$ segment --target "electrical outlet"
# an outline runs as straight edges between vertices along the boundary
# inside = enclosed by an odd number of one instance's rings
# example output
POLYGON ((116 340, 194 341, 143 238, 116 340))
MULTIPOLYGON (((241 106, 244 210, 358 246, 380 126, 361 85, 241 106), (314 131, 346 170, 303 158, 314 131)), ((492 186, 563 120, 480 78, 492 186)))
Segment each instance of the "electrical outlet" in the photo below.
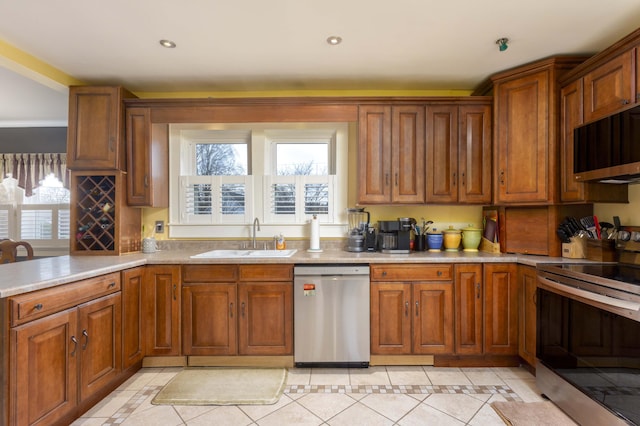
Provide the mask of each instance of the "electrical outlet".
POLYGON ((159 220, 161 221, 155 221, 155 233, 164 233, 164 221, 159 220))

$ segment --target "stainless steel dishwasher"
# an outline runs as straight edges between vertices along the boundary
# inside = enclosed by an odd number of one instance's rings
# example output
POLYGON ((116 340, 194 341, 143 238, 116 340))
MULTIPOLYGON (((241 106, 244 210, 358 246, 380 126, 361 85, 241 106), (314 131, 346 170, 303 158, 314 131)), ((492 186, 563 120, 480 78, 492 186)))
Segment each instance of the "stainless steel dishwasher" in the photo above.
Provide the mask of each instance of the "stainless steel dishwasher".
POLYGON ((370 310, 369 267, 361 265, 315 265, 313 266, 295 266, 294 272, 294 360, 296 367, 317 367, 322 366, 345 367, 368 367, 370 359, 370 310))

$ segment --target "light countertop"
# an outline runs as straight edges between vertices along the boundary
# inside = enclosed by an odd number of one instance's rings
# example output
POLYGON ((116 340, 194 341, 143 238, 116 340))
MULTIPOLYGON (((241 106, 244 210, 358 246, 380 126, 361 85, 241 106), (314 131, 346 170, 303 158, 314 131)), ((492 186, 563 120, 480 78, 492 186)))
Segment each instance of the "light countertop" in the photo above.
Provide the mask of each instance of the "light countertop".
POLYGON ((327 249, 320 253, 310 253, 300 248, 293 256, 286 258, 258 258, 192 259, 190 256, 207 251, 200 248, 183 249, 161 250, 152 254, 135 253, 118 256, 65 256, 44 258, 8 264, 0 265, 0 298, 51 287, 126 269, 149 264, 268 264, 272 263, 287 264, 337 264, 360 263, 405 263, 409 264, 430 263, 516 263, 534 266, 539 263, 571 263, 586 262, 582 259, 571 259, 515 254, 496 254, 481 252, 413 252, 409 254, 386 254, 375 252, 354 253, 334 248, 327 249))

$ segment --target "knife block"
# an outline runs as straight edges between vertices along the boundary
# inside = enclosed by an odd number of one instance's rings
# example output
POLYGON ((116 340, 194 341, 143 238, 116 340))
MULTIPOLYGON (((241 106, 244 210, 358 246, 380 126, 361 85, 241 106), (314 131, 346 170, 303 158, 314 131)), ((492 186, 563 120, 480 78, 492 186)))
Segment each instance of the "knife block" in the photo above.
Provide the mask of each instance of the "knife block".
POLYGON ((586 244, 586 239, 583 238, 571 237, 571 243, 562 243, 562 257, 567 258, 580 259, 585 258, 586 244))

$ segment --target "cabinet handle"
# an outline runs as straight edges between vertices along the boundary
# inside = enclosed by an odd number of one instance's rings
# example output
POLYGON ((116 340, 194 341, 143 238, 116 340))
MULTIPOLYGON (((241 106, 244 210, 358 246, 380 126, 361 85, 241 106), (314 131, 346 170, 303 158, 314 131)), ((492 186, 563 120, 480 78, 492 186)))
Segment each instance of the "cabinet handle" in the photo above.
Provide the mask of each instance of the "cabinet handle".
POLYGON ((452 178, 452 185, 455 186, 456 186, 456 182, 457 184, 456 179, 457 177, 455 171, 452 176, 453 180, 452 178))
POLYGON ((389 174, 387 173, 385 173, 385 185, 388 186, 389 184, 389 174))
POLYGON ((244 319, 245 313, 245 302, 242 302, 241 307, 241 315, 244 319))
POLYGON ((77 349, 78 341, 74 335, 73 337, 72 335, 71 340, 74 344, 74 348, 70 355, 71 356, 75 356, 76 351, 77 349))
POLYGON ((397 188, 398 184, 398 174, 396 171, 395 176, 395 185, 397 188))
POLYGON ((501 185, 504 185, 505 181, 505 174, 504 170, 500 170, 499 176, 499 180, 501 185))
POLYGON ((109 140, 109 149, 112 153, 114 150, 114 146, 115 146, 114 142, 114 138, 112 135, 109 140))
POLYGON ((144 185, 145 187, 149 187, 149 180, 148 175, 145 175, 144 178, 144 185))
POLYGON ((463 173, 465 172, 461 173, 461 185, 464 186, 465 186, 465 173, 463 173))
POLYGON ((384 277, 387 275, 387 271, 383 271, 382 274, 383 278, 384 277))
POLYGON ((405 315, 407 318, 409 314, 408 309, 409 311, 409 303, 407 300, 405 303, 405 315))
POLYGON ((85 342, 83 346, 82 347, 83 352, 86 349, 89 342, 89 337, 87 332, 85 328, 82 332, 82 334, 85 338, 85 342))
POLYGON ((177 300, 176 289, 177 291, 177 286, 175 283, 173 286, 173 300, 177 300))
POLYGON ((230 307, 229 314, 230 312, 230 317, 233 318, 233 303, 230 303, 230 307))
POLYGON ((40 303, 39 303, 34 306, 34 310, 39 311, 43 309, 43 305, 40 303))
POLYGON ((438 270, 437 272, 437 276, 440 277, 442 276, 442 271, 438 270))
POLYGON ((114 288, 116 284, 115 282, 111 282, 110 284, 109 282, 108 288, 114 288))
POLYGON ((621 101, 622 105, 626 105, 630 103, 631 102, 627 99, 624 99, 621 101))
POLYGON ((419 316, 419 303, 417 300, 415 303, 415 309, 416 309, 415 311, 416 317, 419 316))
POLYGON ((480 283, 476 283, 476 295, 477 299, 480 299, 481 297, 481 288, 480 283))

